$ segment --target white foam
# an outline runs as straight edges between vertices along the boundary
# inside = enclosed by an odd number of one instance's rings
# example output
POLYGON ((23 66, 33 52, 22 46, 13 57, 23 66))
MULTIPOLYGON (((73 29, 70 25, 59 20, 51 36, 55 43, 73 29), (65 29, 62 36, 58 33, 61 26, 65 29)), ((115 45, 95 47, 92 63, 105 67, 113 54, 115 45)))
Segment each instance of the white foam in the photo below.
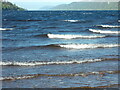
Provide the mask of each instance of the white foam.
MULTIPOLYGON (((56 76, 85 76, 83 77, 90 75, 104 75, 106 73, 111 74, 118 73, 118 71, 94 71, 92 72, 85 72, 87 73, 83 72, 78 73, 64 74, 31 74, 27 75, 15 76, 14 76, 0 77, 0 81, 9 80, 15 80, 26 79, 35 78, 41 76, 51 76, 51 79, 53 75, 53 77, 56 76)), ((62 80, 57 80, 60 81, 62 80)))
POLYGON ((79 22, 81 20, 64 20, 62 21, 71 22, 79 22))
POLYGON ((120 26, 114 25, 96 25, 99 26, 107 28, 119 28, 120 26))
POLYGON ((13 28, 0 28, 0 30, 13 30, 13 28))
POLYGON ((58 45, 61 47, 71 49, 87 49, 100 48, 109 48, 116 47, 120 46, 120 45, 116 44, 67 44, 65 45, 58 45))
POLYGON ((44 65, 53 65, 66 64, 74 64, 75 63, 80 64, 88 62, 87 63, 95 62, 102 61, 102 59, 85 59, 87 60, 81 60, 83 61, 79 60, 63 61, 58 61, 44 62, 36 62, 38 61, 34 62, 0 62, 0 65, 5 66, 10 66, 8 65, 15 66, 31 66, 44 65))
POLYGON ((99 30, 93 29, 89 29, 89 31, 97 33, 110 34, 120 34, 120 31, 115 31, 103 30, 99 30))
POLYGON ((89 36, 85 35, 71 35, 59 34, 48 34, 46 35, 50 38, 55 38, 68 39, 81 38, 91 39, 92 38, 102 38, 107 36, 104 35, 87 35, 89 36))
POLYGON ((21 76, 15 77, 9 76, 11 77, 0 77, 0 81, 7 80, 14 80, 25 79, 34 78, 36 76, 32 75, 34 76, 30 75, 25 75, 27 76, 21 76))

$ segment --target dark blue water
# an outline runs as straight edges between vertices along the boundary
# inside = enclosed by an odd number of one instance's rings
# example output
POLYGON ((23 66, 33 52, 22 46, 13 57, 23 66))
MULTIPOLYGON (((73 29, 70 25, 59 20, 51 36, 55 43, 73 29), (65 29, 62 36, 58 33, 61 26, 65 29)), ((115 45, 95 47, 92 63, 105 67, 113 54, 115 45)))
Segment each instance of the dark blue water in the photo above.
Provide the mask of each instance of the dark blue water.
POLYGON ((14 11, 3 11, 3 28, 6 30, 2 30, 2 60, 1 64, 3 67, 3 72, 1 80, 3 80, 3 88, 28 88, 26 87, 34 88, 56 88, 79 87, 96 87, 103 86, 118 85, 118 73, 119 75, 118 68, 118 52, 119 44, 118 39, 120 31, 119 30, 120 26, 119 25, 119 21, 118 17, 119 13, 118 11, 18 11, 20 12, 14 11))

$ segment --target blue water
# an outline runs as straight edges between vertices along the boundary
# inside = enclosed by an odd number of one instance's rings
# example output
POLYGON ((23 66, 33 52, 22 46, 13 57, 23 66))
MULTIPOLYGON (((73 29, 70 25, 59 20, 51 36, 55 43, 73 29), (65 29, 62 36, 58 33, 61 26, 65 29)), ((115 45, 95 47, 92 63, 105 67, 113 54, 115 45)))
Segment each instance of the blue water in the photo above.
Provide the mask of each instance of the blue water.
POLYGON ((118 73, 119 75, 118 68, 118 50, 119 44, 118 40, 119 34, 118 35, 119 29, 119 23, 118 19, 119 11, 18 11, 3 11, 3 28, 12 28, 12 30, 3 30, 2 33, 2 59, 3 63, 1 65, 3 66, 2 70, 3 82, 3 88, 28 88, 26 87, 35 88, 33 87, 40 88, 57 88, 78 87, 96 87, 103 86, 118 85, 118 73), (91 32, 90 29, 106 31, 110 31, 110 33, 103 33, 91 32), (90 36, 97 36, 91 39, 90 36), (47 35, 50 33, 51 37, 47 35), (108 25, 105 28, 104 25, 108 25), (66 46, 70 46, 69 48, 66 46))

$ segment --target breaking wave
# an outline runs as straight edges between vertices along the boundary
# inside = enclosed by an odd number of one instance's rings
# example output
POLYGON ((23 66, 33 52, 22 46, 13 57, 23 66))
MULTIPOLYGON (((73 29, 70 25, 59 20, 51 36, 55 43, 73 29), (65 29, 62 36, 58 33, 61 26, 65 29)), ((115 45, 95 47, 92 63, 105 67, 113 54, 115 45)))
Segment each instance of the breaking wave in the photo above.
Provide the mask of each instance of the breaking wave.
POLYGON ((81 60, 77 61, 79 60, 64 61, 42 61, 44 62, 40 61, 36 61, 22 62, 0 62, 0 65, 5 66, 32 66, 45 65, 55 65, 68 64, 76 64, 89 63, 102 61, 104 59, 86 59, 88 60, 84 60, 80 61, 81 60))
POLYGON ((0 30, 13 30, 13 28, 0 28, 0 30))
POLYGON ((46 35, 50 38, 55 38, 68 39, 81 38, 91 39, 94 38, 102 38, 107 36, 104 35, 87 35, 89 36, 85 35, 71 35, 59 34, 48 34, 46 35))
POLYGON ((114 60, 114 61, 117 60, 117 61, 120 59, 116 58, 101 58, 97 59, 86 59, 76 60, 62 61, 28 61, 22 62, 12 61, 14 62, 10 61, 0 61, 0 66, 34 66, 47 65, 58 65, 71 64, 78 64, 89 63, 93 63, 97 62, 106 61, 107 59, 107 61, 111 60, 109 61, 114 60))
POLYGON ((47 76, 50 77, 48 76, 54 77, 58 76, 56 77, 65 76, 71 77, 72 76, 77 76, 86 77, 90 75, 99 75, 112 74, 116 74, 120 73, 119 71, 97 71, 95 72, 85 72, 87 73, 83 72, 78 73, 66 74, 36 74, 24 75, 14 76, 0 77, 0 81, 13 80, 27 79, 35 78, 38 77, 43 76, 47 76))
POLYGON ((63 48, 74 49, 86 49, 99 48, 106 48, 119 47, 120 45, 116 44, 65 44, 67 45, 63 44, 64 45, 60 44, 62 45, 58 45, 63 48))
POLYGON ((120 28, 120 26, 114 25, 96 25, 98 26, 106 28, 120 28))
POLYGON ((110 34, 120 34, 120 31, 115 31, 103 30, 99 30, 93 29, 89 29, 89 31, 97 33, 110 34))
MULTIPOLYGON (((58 49, 62 48, 73 49, 88 49, 101 48, 108 48, 119 47, 120 45, 116 44, 73 44, 69 43, 71 44, 55 44, 41 45, 36 46, 22 47, 14 47, 16 48, 12 47, 5 49, 3 47, 3 50, 14 51, 14 50, 25 49, 29 49, 33 50, 31 49, 44 48, 54 48, 58 49)), ((41 62, 40 61, 40 63, 41 63, 41 62)), ((46 62, 46 64, 47 64, 47 63, 46 62)), ((1 65, 1 64, 0 63, 0 65, 1 65)))

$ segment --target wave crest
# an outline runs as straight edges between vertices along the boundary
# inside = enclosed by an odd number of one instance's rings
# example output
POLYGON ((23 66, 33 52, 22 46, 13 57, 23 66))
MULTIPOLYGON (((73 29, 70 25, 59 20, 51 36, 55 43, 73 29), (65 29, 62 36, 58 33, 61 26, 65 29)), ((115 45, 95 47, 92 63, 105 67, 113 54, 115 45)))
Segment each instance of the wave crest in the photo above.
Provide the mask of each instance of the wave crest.
POLYGON ((0 81, 11 80, 15 80, 26 79, 35 78, 41 76, 47 76, 50 77, 48 76, 54 77, 58 76, 56 77, 61 76, 71 76, 69 77, 74 76, 72 77, 77 76, 86 77, 90 75, 99 75, 112 74, 116 74, 120 73, 119 71, 96 71, 94 72, 85 72, 87 73, 83 72, 77 73, 63 74, 33 74, 27 75, 13 76, 2 77, 1 76, 0 81))
POLYGON ((98 26, 106 28, 120 28, 120 26, 114 25, 96 25, 98 26))
POLYGON ((87 35, 89 36, 85 35, 72 35, 58 34, 48 34, 46 35, 50 38, 58 38, 65 39, 69 39, 82 38, 88 39, 97 38, 102 38, 107 36, 103 35, 87 35))
POLYGON ((13 28, 0 28, 0 30, 13 30, 13 28))
POLYGON ((63 45, 65 44, 61 45, 63 44, 59 45, 59 46, 63 48, 74 49, 86 49, 99 48, 106 48, 119 47, 120 45, 116 44, 69 44, 63 45))
POLYGON ((120 34, 120 31, 111 31, 99 30, 93 29, 89 29, 89 31, 97 33, 110 34, 120 34))
POLYGON ((80 59, 78 62, 78 60, 64 61, 54 61, 48 62, 50 61, 46 62, 48 61, 44 62, 37 61, 25 62, 0 62, 0 65, 5 66, 32 66, 45 65, 55 65, 68 64, 73 64, 77 63, 75 64, 89 63, 95 62, 102 61, 102 59, 86 59, 88 60, 84 60, 80 61, 80 59))
POLYGON ((71 22, 80 22, 80 20, 64 20, 62 21, 71 22))

